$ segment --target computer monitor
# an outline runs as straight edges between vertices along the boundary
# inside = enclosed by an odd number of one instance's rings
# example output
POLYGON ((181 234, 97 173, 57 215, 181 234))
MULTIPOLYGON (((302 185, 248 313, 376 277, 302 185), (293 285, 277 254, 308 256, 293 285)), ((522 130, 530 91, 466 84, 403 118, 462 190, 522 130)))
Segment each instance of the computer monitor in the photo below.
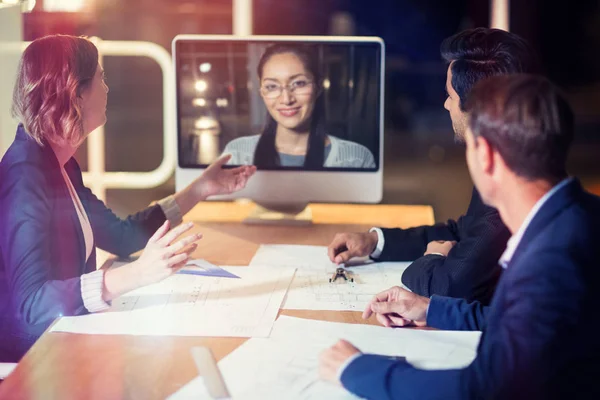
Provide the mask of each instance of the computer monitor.
POLYGON ((176 189, 180 190, 191 182, 212 162, 225 152, 232 154, 231 165, 254 164, 259 168, 244 190, 220 199, 247 198, 271 209, 289 210, 300 209, 309 202, 333 202, 378 203, 382 196, 383 156, 384 42, 378 37, 260 36, 241 37, 226 35, 178 35, 172 42, 176 84, 177 134, 178 164, 176 170, 176 189))

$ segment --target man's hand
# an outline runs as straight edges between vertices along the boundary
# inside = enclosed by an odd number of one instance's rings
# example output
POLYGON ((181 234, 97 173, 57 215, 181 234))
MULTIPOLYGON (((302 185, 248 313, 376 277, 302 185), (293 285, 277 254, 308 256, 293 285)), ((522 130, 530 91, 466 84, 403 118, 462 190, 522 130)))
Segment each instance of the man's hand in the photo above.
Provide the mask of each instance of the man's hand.
POLYGON ((360 352, 361 351, 348 342, 344 340, 339 340, 335 345, 321 353, 319 367, 319 374, 322 379, 341 386, 341 383, 338 379, 339 371, 340 367, 345 363, 347 359, 360 352))
POLYGON ((377 294, 367 306, 363 313, 363 319, 368 319, 371 315, 375 314, 378 321, 383 325, 387 327, 412 325, 421 326, 426 326, 426 315, 430 300, 425 297, 417 295, 402 288, 396 286, 377 294))
POLYGON ((433 241, 428 243, 425 254, 423 255, 434 254, 440 254, 446 257, 452 248, 456 245, 457 241, 433 241))
POLYGON ((331 261, 337 264, 345 263, 352 258, 366 256, 370 255, 375 249, 378 241, 378 237, 376 232, 370 232, 366 233, 346 233, 336 234, 332 242, 328 248, 328 255, 331 261))

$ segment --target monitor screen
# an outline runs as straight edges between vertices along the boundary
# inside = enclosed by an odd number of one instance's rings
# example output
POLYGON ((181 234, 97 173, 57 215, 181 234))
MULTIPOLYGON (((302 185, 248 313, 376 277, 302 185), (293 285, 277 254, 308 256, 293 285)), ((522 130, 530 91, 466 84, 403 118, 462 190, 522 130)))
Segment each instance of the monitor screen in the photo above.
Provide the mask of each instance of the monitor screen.
POLYGON ((188 38, 184 37, 174 40, 178 137, 178 168, 203 168, 225 153, 231 153, 230 165, 256 165, 259 170, 273 170, 373 172, 380 169, 382 78, 382 42, 378 40, 310 40, 276 39, 188 38))

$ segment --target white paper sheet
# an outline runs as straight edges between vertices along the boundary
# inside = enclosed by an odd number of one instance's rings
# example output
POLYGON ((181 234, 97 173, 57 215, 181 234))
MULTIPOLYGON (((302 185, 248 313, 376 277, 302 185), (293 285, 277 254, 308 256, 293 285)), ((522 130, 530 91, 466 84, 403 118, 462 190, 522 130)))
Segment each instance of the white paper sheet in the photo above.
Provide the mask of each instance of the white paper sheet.
POLYGON ((0 362, 0 379, 3 380, 5 379, 13 372, 17 365, 17 363, 0 362))
POLYGON ((351 260, 346 269, 355 282, 348 282, 338 278, 334 283, 329 281, 337 266, 328 259, 326 247, 318 246, 286 245, 262 245, 253 258, 250 265, 261 265, 277 267, 289 267, 298 268, 282 308, 287 309, 330 310, 339 310, 362 311, 374 295, 393 286, 401 286, 401 276, 410 263, 406 262, 387 263, 375 263, 365 258, 358 260, 351 260))
POLYGON ((251 267, 225 267, 224 269, 238 275, 241 279, 222 278, 187 275, 174 275, 161 282, 133 291, 113 301, 111 308, 105 312, 74 317, 63 317, 53 326, 52 331, 97 334, 168 335, 197 336, 261 337, 268 337, 295 270, 291 268, 251 267))
MULTIPOLYGON (((348 340, 364 352, 406 357, 408 362, 419 368, 433 368, 438 369, 461 368, 470 364, 475 357, 481 332, 426 331, 407 329, 394 329, 365 325, 335 323, 280 316, 275 324, 270 339, 250 339, 219 363, 219 367, 233 399, 353 399, 357 398, 341 388, 318 379, 318 358, 321 352, 342 338, 348 340)), ((198 377, 171 396, 170 400, 198 399, 207 398, 202 378, 198 377)))

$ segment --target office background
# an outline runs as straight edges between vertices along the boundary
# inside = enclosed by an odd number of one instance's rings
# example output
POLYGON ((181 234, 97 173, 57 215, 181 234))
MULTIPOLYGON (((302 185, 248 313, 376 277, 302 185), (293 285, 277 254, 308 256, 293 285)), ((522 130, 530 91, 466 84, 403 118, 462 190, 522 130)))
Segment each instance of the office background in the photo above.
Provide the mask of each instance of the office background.
MULTIPOLYGON (((446 68, 439 55, 439 46, 442 39, 462 29, 489 25, 489 1, 479 0, 253 0, 254 34, 301 35, 351 34, 381 36, 386 42, 386 77, 384 181, 383 203, 428 204, 434 205, 436 220, 441 221, 464 212, 472 187, 464 159, 464 149, 454 144, 449 116, 443 107, 446 68)), ((580 176, 585 185, 600 184, 600 5, 599 0, 558 1, 554 0, 511 1, 511 30, 529 40, 539 53, 549 77, 561 86, 574 106, 578 121, 576 139, 569 163, 570 173, 580 176)), ((43 12, 44 0, 38 0, 32 12, 24 15, 24 39, 29 40, 52 33, 98 36, 106 40, 141 40, 157 43, 169 51, 172 38, 181 33, 232 34, 232 0, 76 0, 86 6, 77 12, 43 12)), ((148 171, 157 167, 162 158, 162 94, 161 71, 154 61, 138 57, 106 57, 105 68, 110 89, 106 130, 106 171, 148 171)), ((151 201, 174 192, 174 182, 172 178, 159 188, 144 190, 107 190, 107 202, 120 216, 141 208, 151 201)), ((83 145, 77 157, 86 168, 86 149, 83 145)))

